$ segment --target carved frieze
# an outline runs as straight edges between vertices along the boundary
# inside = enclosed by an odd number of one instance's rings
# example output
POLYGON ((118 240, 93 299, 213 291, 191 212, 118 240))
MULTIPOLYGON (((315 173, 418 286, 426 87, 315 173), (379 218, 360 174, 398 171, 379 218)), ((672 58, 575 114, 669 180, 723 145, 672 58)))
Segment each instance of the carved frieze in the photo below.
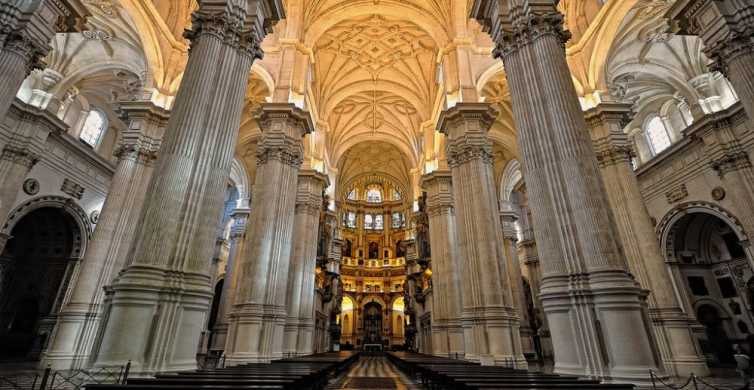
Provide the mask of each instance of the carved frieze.
POLYGON ((85 188, 78 184, 67 178, 64 180, 60 190, 65 193, 72 197, 80 200, 84 194, 85 188))
POLYGON ((666 198, 669 203, 675 203, 679 202, 684 199, 689 195, 687 188, 685 184, 681 184, 681 185, 674 188, 670 190, 665 193, 666 198))

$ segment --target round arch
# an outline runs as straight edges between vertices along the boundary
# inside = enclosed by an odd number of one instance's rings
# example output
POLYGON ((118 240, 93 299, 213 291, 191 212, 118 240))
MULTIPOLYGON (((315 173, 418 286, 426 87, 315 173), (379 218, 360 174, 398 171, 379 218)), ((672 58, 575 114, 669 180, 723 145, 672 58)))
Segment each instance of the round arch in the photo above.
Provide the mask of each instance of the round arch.
POLYGON ((18 206, 10 213, 6 222, 0 230, 1 233, 9 236, 16 224, 25 216, 35 210, 42 208, 54 208, 61 209, 72 217, 81 232, 85 233, 74 237, 74 245, 73 256, 80 259, 83 258, 88 241, 91 237, 93 230, 92 224, 89 221, 89 217, 83 208, 72 199, 58 196, 40 196, 31 199, 18 206))
POLYGON ((686 215, 697 213, 708 214, 716 217, 728 224, 741 242, 748 242, 749 238, 739 220, 732 213, 720 206, 710 202, 700 201, 683 203, 670 210, 657 225, 656 230, 656 234, 660 239, 661 247, 667 249, 669 244, 670 237, 676 222, 686 215))

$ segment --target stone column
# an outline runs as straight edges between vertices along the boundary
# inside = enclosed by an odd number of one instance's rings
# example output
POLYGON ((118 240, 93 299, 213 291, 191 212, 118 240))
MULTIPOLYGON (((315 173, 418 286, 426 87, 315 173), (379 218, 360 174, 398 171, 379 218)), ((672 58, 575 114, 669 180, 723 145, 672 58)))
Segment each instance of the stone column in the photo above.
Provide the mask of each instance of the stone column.
POLYGON ((5 117, 16 96, 24 80, 34 68, 44 68, 43 58, 51 51, 50 43, 56 32, 69 32, 75 28, 83 25, 83 20, 88 14, 84 5, 80 0, 42 0, 38 1, 20 0, 3 0, 0 4, 0 59, 0 120, 5 117))
MULTIPOLYGON (((13 209, 19 192, 27 175, 38 161, 40 155, 45 152, 45 144, 49 135, 53 133, 61 133, 65 131, 66 125, 51 113, 23 103, 17 100, 10 110, 5 119, 5 124, 10 134, 0 134, 0 226, 6 224, 8 215, 13 209)), ((4 250, 7 240, 0 240, 0 254, 4 250)))
POLYGON ((506 263, 500 266, 506 269, 510 282, 512 293, 514 306, 520 319, 520 331, 522 347, 523 352, 531 355, 535 354, 535 350, 532 338, 532 333, 522 275, 520 262, 518 256, 517 245, 518 237, 515 227, 515 223, 518 218, 517 214, 513 209, 511 205, 506 202, 502 207, 500 214, 500 222, 502 227, 503 239, 503 248, 506 255, 505 257, 506 263))
POLYGON ((313 353, 311 343, 298 342, 299 337, 305 339, 305 334, 313 332, 314 323, 313 314, 313 305, 309 304, 315 294, 314 283, 321 209, 323 204, 323 190, 330 185, 326 175, 313 170, 303 170, 299 172, 295 207, 294 226, 291 254, 290 267, 287 283, 287 296, 286 300, 287 316, 285 324, 285 339, 283 352, 289 355, 307 355, 313 353))
POLYGON ((670 273, 661 251, 632 166, 633 149, 627 134, 623 132, 624 124, 631 114, 631 104, 604 102, 586 113, 587 122, 592 131, 592 141, 605 187, 610 188, 607 196, 631 273, 635 275, 641 286, 649 291, 649 312, 658 346, 669 375, 687 377, 692 373, 703 376, 710 374, 702 352, 693 336, 692 323, 675 294, 670 273))
POLYGON ((512 96, 514 117, 518 130, 518 140, 532 213, 538 250, 542 261, 543 278, 540 295, 548 321, 555 350, 555 372, 598 377, 617 382, 647 383, 649 369, 662 372, 662 364, 655 344, 645 303, 646 295, 629 272, 625 257, 617 240, 618 232, 611 214, 584 118, 565 58, 565 43, 569 35, 563 28, 563 17, 558 11, 554 0, 541 1, 534 4, 521 0, 512 0, 506 3, 487 0, 475 0, 473 15, 489 30, 496 45, 494 55, 503 60, 512 96))
POLYGON ((223 286, 220 299, 221 299, 217 312, 217 319, 214 327, 212 330, 212 341, 209 347, 210 351, 224 351, 226 347, 229 322, 229 315, 234 302, 233 298, 238 287, 238 278, 236 277, 240 260, 244 255, 246 232, 250 210, 248 209, 237 209, 232 212, 231 216, 233 223, 230 232, 230 245, 223 286))
POLYGON ((464 356, 464 337, 462 323, 462 295, 461 278, 463 274, 462 263, 457 251, 456 219, 453 204, 452 176, 448 170, 433 172, 424 176, 421 185, 427 192, 427 211, 429 222, 429 238, 432 251, 432 264, 433 294, 432 333, 433 353, 439 356, 460 357, 464 356))
POLYGON ((258 46, 266 33, 265 28, 282 13, 271 4, 253 0, 243 2, 246 7, 220 2, 204 2, 193 16, 192 31, 187 33, 191 46, 187 65, 160 151, 160 157, 149 187, 128 264, 115 280, 107 293, 107 320, 94 367, 119 366, 130 358, 134 375, 150 375, 161 371, 195 369, 197 348, 213 294, 209 272, 216 236, 216 222, 223 206, 223 199, 237 138, 244 96, 252 61, 262 55, 258 46))
POLYGON ((118 161, 105 203, 101 211, 98 222, 86 251, 70 298, 60 312, 58 322, 44 357, 45 363, 55 369, 80 368, 88 362, 101 320, 104 292, 103 287, 111 283, 116 273, 123 268, 127 257, 127 251, 133 240, 144 200, 145 189, 150 178, 162 135, 168 120, 168 112, 146 101, 136 102, 124 102, 122 108, 129 123, 127 130, 122 133, 119 145, 115 153, 118 161))
POLYGON ((456 214, 458 253, 465 266, 462 274, 464 346, 467 359, 487 364, 526 367, 526 362, 522 354, 519 333, 519 319, 513 308, 513 300, 506 270, 499 267, 506 262, 503 248, 499 245, 501 231, 492 165, 491 143, 487 137, 487 133, 497 113, 485 103, 462 103, 443 112, 438 123, 438 129, 447 136, 447 158, 451 171, 453 187, 454 209, 456 214))
MULTIPOLYGON (((270 103, 263 105, 260 120, 262 135, 257 148, 257 169, 252 207, 252 215, 246 246, 247 253, 240 261, 240 277, 245 282, 240 285, 231 317, 226 362, 230 365, 256 361, 264 362, 282 357, 285 321, 287 314, 286 305, 288 276, 291 256, 298 177, 303 158, 303 137, 314 129, 310 114, 290 104, 270 103)), ((311 245, 316 245, 316 236, 311 245)))
POLYGON ((586 118, 591 130, 593 144, 604 186, 612 190, 606 192, 630 271, 637 279, 642 287, 650 291, 648 298, 649 312, 658 346, 668 375, 686 377, 692 373, 702 376, 709 374, 702 352, 693 335, 691 320, 684 311, 674 291, 670 273, 661 251, 632 166, 633 149, 627 134, 623 132, 624 124, 631 114, 631 104, 604 102, 586 113, 586 118))
POLYGON ((749 118, 754 118, 754 45, 751 40, 754 35, 754 3, 746 0, 677 0, 669 9, 666 15, 677 26, 678 33, 698 35, 705 44, 704 54, 713 61, 711 69, 720 71, 730 80, 749 118))

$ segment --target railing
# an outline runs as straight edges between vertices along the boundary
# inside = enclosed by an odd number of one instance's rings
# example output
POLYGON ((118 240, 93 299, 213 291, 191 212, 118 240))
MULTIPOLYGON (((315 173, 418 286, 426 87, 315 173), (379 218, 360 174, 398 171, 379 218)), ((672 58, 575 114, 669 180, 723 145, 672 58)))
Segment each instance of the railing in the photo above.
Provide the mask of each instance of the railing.
MULTIPOLYGON (((731 388, 729 387, 723 387, 711 384, 705 381, 701 378, 692 373, 684 383, 679 385, 677 384, 667 383, 661 378, 657 376, 653 370, 650 370, 650 376, 652 385, 652 389, 668 389, 679 390, 690 389, 697 390, 705 390, 709 389, 716 390, 732 390, 741 389, 742 387, 731 388)), ((749 388, 748 384, 743 388, 747 389, 749 388)))
POLYGON ((73 370, 53 370, 49 367, 40 373, 24 373, 7 376, 0 376, 0 389, 17 390, 80 390, 84 388, 86 384, 124 384, 128 378, 131 362, 129 361, 126 365, 115 368, 103 368, 91 370, 85 370, 81 369, 73 370))

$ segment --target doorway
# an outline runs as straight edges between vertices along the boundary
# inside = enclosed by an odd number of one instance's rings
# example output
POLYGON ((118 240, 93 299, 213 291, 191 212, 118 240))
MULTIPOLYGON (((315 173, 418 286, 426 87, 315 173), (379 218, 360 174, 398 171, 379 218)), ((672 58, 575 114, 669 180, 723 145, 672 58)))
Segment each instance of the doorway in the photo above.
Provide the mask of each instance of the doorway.
POLYGON ((42 207, 28 213, 19 220, 10 232, 11 236, 0 259, 5 266, 0 277, 0 346, 0 359, 24 359, 37 360, 44 349, 54 324, 80 251, 80 243, 81 231, 73 217, 62 208, 42 207))

